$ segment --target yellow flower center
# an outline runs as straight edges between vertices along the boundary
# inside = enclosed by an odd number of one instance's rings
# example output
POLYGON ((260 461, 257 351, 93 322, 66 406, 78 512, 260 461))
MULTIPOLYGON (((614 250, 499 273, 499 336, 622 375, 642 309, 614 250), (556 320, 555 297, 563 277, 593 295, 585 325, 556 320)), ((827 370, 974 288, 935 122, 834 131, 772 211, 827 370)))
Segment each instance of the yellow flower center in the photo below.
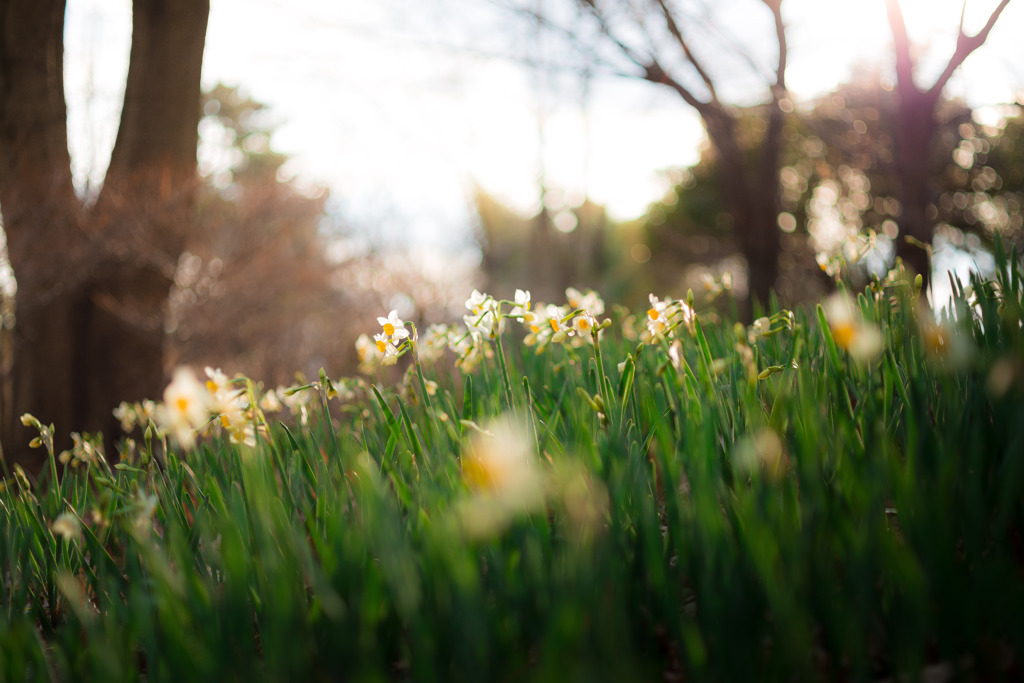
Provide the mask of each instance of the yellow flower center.
POLYGON ((213 380, 209 380, 205 383, 208 389, 211 393, 216 393, 218 390, 218 386, 213 380))
POLYGON ((553 318, 549 320, 549 323, 553 331, 555 332, 559 331, 559 324, 557 319, 553 318))
POLYGON ((376 340, 376 345, 377 347, 379 352, 383 354, 386 350, 386 343, 380 340, 376 340))
POLYGON ((837 325, 833 326, 832 331, 833 337, 837 345, 845 349, 849 349, 856 335, 856 331, 853 325, 848 323, 842 323, 837 325))
POLYGON ((936 326, 926 330, 924 334, 924 339, 929 350, 933 353, 942 353, 946 347, 946 336, 943 330, 936 326))
POLYGON ((587 330, 590 326, 589 322, 584 317, 578 320, 577 326, 582 330, 587 330))
MULTIPOLYGON (((395 331, 395 326, 390 323, 385 323, 383 326, 383 332, 389 336, 393 335, 395 331)), ((380 343, 378 341, 378 346, 380 343)))
POLYGON ((648 315, 651 320, 657 320, 659 316, 659 314, 657 310, 653 308, 652 308, 648 310, 648 315))
POLYGON ((188 409, 189 405, 189 401, 187 397, 179 397, 176 401, 176 405, 179 411, 184 412, 188 409))

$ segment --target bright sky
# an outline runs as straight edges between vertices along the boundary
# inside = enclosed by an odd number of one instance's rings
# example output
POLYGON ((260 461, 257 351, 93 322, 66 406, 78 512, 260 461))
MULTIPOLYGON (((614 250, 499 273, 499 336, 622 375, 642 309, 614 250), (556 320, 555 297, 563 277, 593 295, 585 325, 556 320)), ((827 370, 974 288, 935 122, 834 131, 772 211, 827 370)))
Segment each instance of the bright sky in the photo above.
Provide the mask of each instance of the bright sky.
MULTIPOLYGON (((541 156, 547 185, 606 204, 616 218, 636 217, 666 189, 657 170, 694 162, 701 135, 700 123, 675 95, 641 83, 624 80, 591 82, 584 110, 582 95, 571 92, 560 102, 538 95, 533 74, 512 64, 443 47, 451 43, 467 44, 467 34, 496 22, 482 0, 375 0, 212 0, 203 77, 207 87, 219 81, 241 86, 254 98, 271 106, 281 124, 273 146, 294 158, 293 167, 301 177, 328 185, 346 217, 356 224, 394 236, 447 246, 465 243, 469 234, 469 202, 475 182, 525 212, 535 208, 541 156), (539 113, 545 113, 544 145, 538 140, 539 113)), ((79 179, 103 170, 114 138, 130 39, 130 0, 69 0, 66 36, 70 143, 79 179)), ((791 53, 788 80, 797 98, 825 92, 848 77, 853 64, 867 60, 891 61, 883 0, 786 0, 784 14, 790 26, 791 53)), ((947 91, 978 105, 1011 100, 1024 85, 1024 67, 1015 34, 1024 23, 1024 0, 1010 2, 986 47, 971 58, 947 91)), ((952 0, 903 0, 911 35, 941 57, 950 55, 961 4, 952 0)), ((975 29, 996 0, 968 0, 968 26, 975 29)), ((715 9, 743 18, 754 0, 723 0, 715 9)))

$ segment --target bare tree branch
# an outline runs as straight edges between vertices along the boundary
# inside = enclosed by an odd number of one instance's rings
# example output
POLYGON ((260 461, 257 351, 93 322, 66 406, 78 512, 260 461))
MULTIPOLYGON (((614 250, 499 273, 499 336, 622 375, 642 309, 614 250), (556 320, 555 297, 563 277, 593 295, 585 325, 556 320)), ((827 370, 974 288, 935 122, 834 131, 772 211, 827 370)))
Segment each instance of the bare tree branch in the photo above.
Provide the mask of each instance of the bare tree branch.
MULTIPOLYGON (((976 34, 972 36, 967 34, 964 29, 964 15, 962 11, 956 49, 945 69, 928 92, 933 100, 937 100, 941 92, 957 68, 965 61, 968 56, 985 43, 989 34, 1002 12, 1008 4, 1010 0, 1002 0, 992 12, 983 28, 976 34)), ((966 0, 963 7, 966 9, 966 0)))
POLYGON ((686 103, 702 114, 708 110, 708 104, 699 99, 687 88, 668 74, 654 55, 642 56, 630 47, 613 32, 606 18, 595 4, 594 0, 578 0, 579 4, 584 8, 589 11, 597 22, 601 31, 626 57, 643 71, 640 77, 650 82, 665 85, 676 91, 686 103))
POLYGON ((916 90, 913 79, 914 65, 910 50, 910 42, 903 14, 898 0, 886 0, 886 8, 889 24, 893 35, 896 60, 897 82, 901 90, 908 89, 916 90))
POLYGON ((652 59, 645 59, 617 36, 612 30, 606 18, 599 8, 597 8, 594 0, 577 0, 582 9, 589 12, 597 23, 601 33, 615 45, 623 54, 626 57, 637 66, 646 71, 652 59))
POLYGON ((718 101, 715 85, 708 73, 694 55, 691 50, 688 42, 684 37, 680 28, 667 5, 666 0, 654 0, 660 9, 668 30, 683 51, 685 56, 697 73, 708 90, 712 101, 718 101))
POLYGON ((519 6, 513 3, 491 1, 493 5, 505 11, 527 17, 543 26, 545 30, 551 32, 562 39, 566 45, 571 45, 585 59, 586 65, 581 67, 567 67, 563 61, 546 61, 530 55, 525 56, 513 55, 500 50, 489 51, 469 46, 455 47, 440 41, 432 43, 422 42, 424 46, 434 49, 446 51, 458 55, 466 55, 496 60, 510 60, 528 67, 557 69, 567 73, 589 74, 593 73, 592 67, 596 66, 607 75, 632 79, 637 78, 637 74, 628 72, 617 66, 594 50, 584 46, 577 32, 552 20, 544 13, 538 10, 519 6))
MULTIPOLYGON (((721 42, 722 46, 728 50, 733 54, 741 58, 750 68, 752 72, 756 74, 768 84, 771 85, 770 70, 766 72, 762 64, 759 64, 748 48, 744 45, 736 40, 735 36, 722 29, 718 24, 714 22, 706 15, 703 20, 708 26, 708 31, 716 35, 721 42)), ((705 15, 709 14, 706 9, 705 15)))
POLYGON ((783 110, 778 102, 786 95, 785 73, 788 53, 784 22, 781 13, 781 0, 763 0, 772 13, 778 46, 778 59, 775 76, 775 83, 770 87, 772 100, 768 105, 768 125, 761 151, 760 165, 761 178, 777 177, 779 172, 779 159, 781 144, 781 133, 784 122, 783 110))
POLYGON ((786 89, 785 77, 788 55, 788 47, 785 28, 781 13, 782 0, 763 0, 765 4, 772 11, 778 47, 778 58, 775 76, 775 83, 773 89, 774 100, 780 99, 786 89))

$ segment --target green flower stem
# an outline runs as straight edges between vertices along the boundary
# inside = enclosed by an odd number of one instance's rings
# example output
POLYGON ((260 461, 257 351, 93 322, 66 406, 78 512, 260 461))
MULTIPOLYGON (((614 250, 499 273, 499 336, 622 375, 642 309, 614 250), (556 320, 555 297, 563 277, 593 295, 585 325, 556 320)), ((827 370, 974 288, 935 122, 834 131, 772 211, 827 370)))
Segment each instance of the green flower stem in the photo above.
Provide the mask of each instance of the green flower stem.
POLYGON ((318 387, 318 393, 320 397, 322 410, 328 431, 330 435, 332 448, 340 458, 341 452, 338 440, 330 414, 326 393, 322 387, 318 387))
MULTIPOLYGON (((607 379, 604 368, 603 359, 599 337, 599 326, 595 325, 591 331, 593 343, 595 358, 598 370, 599 380, 598 394, 606 394, 605 390, 607 379)), ((605 398, 611 399, 610 396, 605 398)))
POLYGON ((501 339, 499 334, 495 339, 499 363, 502 374, 503 385, 506 396, 506 403, 508 407, 514 409, 513 395, 501 339))
POLYGON ((436 434, 439 430, 436 424, 436 420, 431 399, 427 389, 427 385, 419 358, 417 345, 418 341, 418 337, 414 323, 410 323, 413 329, 412 338, 417 341, 410 342, 410 350, 418 380, 424 408, 428 418, 427 423, 428 437, 432 446, 436 444, 436 434))

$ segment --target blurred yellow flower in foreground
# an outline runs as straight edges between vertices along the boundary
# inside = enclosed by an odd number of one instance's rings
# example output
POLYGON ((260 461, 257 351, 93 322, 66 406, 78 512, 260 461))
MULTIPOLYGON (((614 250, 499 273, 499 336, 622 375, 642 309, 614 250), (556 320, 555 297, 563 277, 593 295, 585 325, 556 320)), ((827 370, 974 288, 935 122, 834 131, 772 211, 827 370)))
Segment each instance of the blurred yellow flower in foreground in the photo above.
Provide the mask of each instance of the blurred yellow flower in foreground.
POLYGON ((837 346, 847 351, 854 360, 867 362, 875 358, 883 349, 883 336, 877 325, 864 319, 847 292, 837 292, 829 297, 823 305, 833 339, 837 346))
POLYGON ((534 461, 536 457, 526 428, 507 418, 501 418, 472 435, 462 455, 463 477, 475 495, 465 501, 458 510, 463 529, 471 536, 486 536, 501 529, 517 514, 543 506, 545 482, 534 461))
POLYGON ((748 474, 762 471, 771 478, 779 478, 785 474, 789 466, 789 458, 786 452, 785 445, 777 432, 767 427, 745 436, 736 442, 731 454, 733 465, 739 470, 748 474))

